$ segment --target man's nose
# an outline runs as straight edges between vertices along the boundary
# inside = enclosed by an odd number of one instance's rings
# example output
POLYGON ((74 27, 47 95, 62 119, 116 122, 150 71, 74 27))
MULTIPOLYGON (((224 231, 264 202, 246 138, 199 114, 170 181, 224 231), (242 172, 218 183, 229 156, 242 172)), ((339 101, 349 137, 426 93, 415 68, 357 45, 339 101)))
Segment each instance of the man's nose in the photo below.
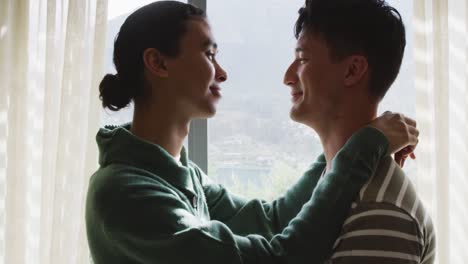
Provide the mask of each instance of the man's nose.
POLYGON ((285 85, 290 86, 296 84, 298 80, 295 68, 295 64, 293 62, 288 68, 285 73, 284 77, 283 82, 285 85))

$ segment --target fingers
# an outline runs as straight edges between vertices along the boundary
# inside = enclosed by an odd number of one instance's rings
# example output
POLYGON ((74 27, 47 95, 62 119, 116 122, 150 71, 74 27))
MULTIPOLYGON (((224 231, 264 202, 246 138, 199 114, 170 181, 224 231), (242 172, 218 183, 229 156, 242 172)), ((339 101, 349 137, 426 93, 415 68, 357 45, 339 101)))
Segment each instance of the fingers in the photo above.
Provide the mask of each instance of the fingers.
POLYGON ((408 156, 412 159, 414 160, 416 159, 416 155, 415 155, 414 151, 416 147, 417 146, 407 146, 409 147, 405 147, 402 151, 401 150, 403 157, 407 158, 408 156))
POLYGON ((402 115, 405 122, 409 125, 415 127, 417 127, 417 124, 415 120, 410 118, 403 115, 402 115))
POLYGON ((419 133, 420 133, 418 129, 414 126, 410 125, 408 127, 408 131, 410 134, 416 136, 414 137, 419 137, 419 133))
POLYGON ((417 127, 417 122, 413 119, 408 117, 403 114, 395 112, 395 113, 390 111, 386 111, 381 115, 387 115, 393 117, 397 117, 404 121, 407 124, 414 127, 417 127))
MULTIPOLYGON (((405 147, 410 146, 414 146, 411 151, 405 153, 406 155, 402 157, 406 159, 414 150, 418 143, 419 132, 416 121, 411 118, 407 117, 400 113, 395 113, 388 111, 386 111, 379 117, 373 120, 370 125, 378 129, 386 136, 390 143, 389 148, 389 153, 395 153, 405 147)), ((403 164, 404 160, 400 163, 403 164)))
POLYGON ((402 168, 403 168, 405 161, 407 157, 407 155, 404 155, 402 151, 400 151, 396 153, 395 154, 394 158, 397 164, 402 168))
POLYGON ((414 151, 419 141, 419 136, 420 132, 419 131, 416 127, 412 126, 407 126, 407 128, 409 135, 409 145, 413 147, 412 150, 414 151))
POLYGON ((414 160, 415 158, 416 160, 416 156, 414 153, 415 146, 407 146, 395 154, 394 158, 398 165, 403 168, 404 165, 407 158, 409 157, 414 160))
MULTIPOLYGON (((410 118, 405 116, 402 114, 398 114, 401 119, 406 125, 407 129, 411 136, 410 135, 411 142, 413 143, 415 142, 414 137, 417 139, 419 136, 419 130, 417 129, 417 125, 416 121, 410 118), (413 138, 411 138, 412 135, 413 138)), ((416 145, 415 143, 414 145, 416 145)))
POLYGON ((410 155, 413 151, 413 148, 415 147, 411 146, 406 146, 408 147, 404 147, 402 150, 401 149, 398 153, 402 155, 402 156, 406 156, 410 155))

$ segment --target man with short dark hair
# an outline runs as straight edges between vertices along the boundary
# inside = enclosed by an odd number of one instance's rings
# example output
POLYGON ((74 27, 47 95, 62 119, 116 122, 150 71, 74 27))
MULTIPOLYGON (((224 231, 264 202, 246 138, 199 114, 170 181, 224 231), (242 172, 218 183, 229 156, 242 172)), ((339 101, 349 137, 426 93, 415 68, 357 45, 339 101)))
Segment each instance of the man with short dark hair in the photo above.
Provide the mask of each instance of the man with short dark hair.
MULTIPOLYGON (((404 24, 398 11, 382 0, 309 0, 304 7, 300 9, 295 31, 297 40, 296 58, 286 72, 284 81, 291 89, 293 105, 290 114, 292 119, 310 127, 317 132, 323 145, 326 164, 323 169, 325 174, 336 154, 350 136, 360 127, 376 117, 379 103, 398 75, 406 44, 404 24)), ((392 158, 388 157, 382 161, 372 179, 362 188, 359 196, 353 204, 339 237, 334 246, 334 252, 328 263, 364 264, 371 263, 386 264, 419 263, 428 264, 434 262, 435 242, 434 230, 431 219, 424 209, 409 179, 392 158)))

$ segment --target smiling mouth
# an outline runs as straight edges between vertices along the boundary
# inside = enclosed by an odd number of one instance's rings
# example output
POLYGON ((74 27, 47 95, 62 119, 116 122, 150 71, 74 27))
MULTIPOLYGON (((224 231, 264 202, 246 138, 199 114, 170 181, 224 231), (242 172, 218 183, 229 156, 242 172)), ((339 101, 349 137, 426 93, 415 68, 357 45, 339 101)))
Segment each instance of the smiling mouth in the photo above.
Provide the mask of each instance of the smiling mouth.
POLYGON ((303 92, 301 91, 297 91, 299 92, 292 92, 291 94, 292 98, 291 99, 293 103, 297 103, 295 102, 299 101, 300 97, 301 99, 303 95, 303 92))
POLYGON ((214 95, 216 97, 221 97, 221 88, 217 86, 210 86, 209 89, 213 96, 214 95))

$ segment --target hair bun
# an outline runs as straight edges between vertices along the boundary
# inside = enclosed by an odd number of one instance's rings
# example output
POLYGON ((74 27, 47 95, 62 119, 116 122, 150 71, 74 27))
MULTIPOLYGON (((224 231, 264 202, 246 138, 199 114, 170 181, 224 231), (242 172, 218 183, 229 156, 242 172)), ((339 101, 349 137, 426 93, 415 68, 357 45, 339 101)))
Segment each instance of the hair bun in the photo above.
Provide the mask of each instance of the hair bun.
POLYGON ((99 96, 102 102, 102 106, 109 109, 113 111, 117 111, 127 106, 131 102, 132 98, 123 88, 122 83, 118 76, 114 74, 106 74, 101 82, 99 86, 100 96, 99 96))

